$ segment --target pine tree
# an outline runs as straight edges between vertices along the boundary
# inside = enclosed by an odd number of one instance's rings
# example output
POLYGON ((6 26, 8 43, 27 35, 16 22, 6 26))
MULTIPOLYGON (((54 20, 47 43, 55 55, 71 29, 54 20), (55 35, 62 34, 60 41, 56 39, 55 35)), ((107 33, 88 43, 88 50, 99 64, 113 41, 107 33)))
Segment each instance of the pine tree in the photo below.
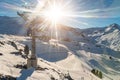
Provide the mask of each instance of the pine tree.
POLYGON ((100 70, 99 74, 99 76, 102 80, 103 75, 102 77, 102 72, 100 70))
POLYGON ((24 53, 25 53, 27 57, 29 53, 29 49, 28 45, 25 45, 24 49, 24 53))
POLYGON ((95 69, 92 69, 92 71, 91 71, 94 75, 95 73, 95 69))
POLYGON ((11 42, 11 44, 17 51, 18 49, 18 48, 16 44, 14 43, 16 42, 11 42))

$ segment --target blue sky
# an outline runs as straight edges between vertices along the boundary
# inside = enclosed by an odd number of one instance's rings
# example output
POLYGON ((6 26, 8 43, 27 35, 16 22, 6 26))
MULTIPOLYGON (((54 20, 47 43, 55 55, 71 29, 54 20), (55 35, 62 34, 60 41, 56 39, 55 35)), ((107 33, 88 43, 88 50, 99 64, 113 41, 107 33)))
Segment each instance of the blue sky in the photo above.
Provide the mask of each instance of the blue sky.
MULTIPOLYGON (((85 11, 99 9, 101 10, 97 12, 91 12, 87 14, 92 14, 94 17, 94 15, 96 16, 100 16, 97 18, 83 18, 83 17, 75 19, 82 22, 88 23, 88 25, 80 24, 76 24, 78 28, 79 27, 83 28, 94 27, 103 27, 108 25, 114 23, 120 24, 120 0, 72 0, 72 3, 69 4, 72 5, 74 9, 75 10, 80 12, 85 11), (109 17, 102 18, 102 16, 104 16, 105 15, 109 17)), ((0 0, 0 16, 13 16, 11 17, 17 16, 16 13, 16 11, 9 9, 8 9, 4 7, 4 3, 6 3, 19 6, 23 5, 25 1, 29 2, 34 3, 37 1, 35 0, 0 0)), ((70 0, 65 0, 68 1, 70 0)))

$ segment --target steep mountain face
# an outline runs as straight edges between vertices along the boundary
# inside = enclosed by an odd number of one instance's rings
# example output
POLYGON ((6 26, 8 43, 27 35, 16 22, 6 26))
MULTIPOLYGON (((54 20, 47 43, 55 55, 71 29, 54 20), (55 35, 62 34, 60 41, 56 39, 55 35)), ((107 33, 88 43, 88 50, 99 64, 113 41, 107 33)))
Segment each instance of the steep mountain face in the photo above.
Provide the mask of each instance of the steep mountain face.
POLYGON ((89 34, 89 38, 90 37, 95 40, 95 42, 101 45, 103 45, 110 48, 115 50, 116 51, 120 51, 120 44, 119 46, 120 42, 120 26, 117 24, 112 24, 100 30, 96 30, 95 32, 94 29, 92 34, 89 34))
POLYGON ((0 34, 10 34, 17 35, 21 35, 25 34, 25 28, 23 27, 24 23, 24 21, 19 17, 10 17, 4 16, 0 16, 0 34))

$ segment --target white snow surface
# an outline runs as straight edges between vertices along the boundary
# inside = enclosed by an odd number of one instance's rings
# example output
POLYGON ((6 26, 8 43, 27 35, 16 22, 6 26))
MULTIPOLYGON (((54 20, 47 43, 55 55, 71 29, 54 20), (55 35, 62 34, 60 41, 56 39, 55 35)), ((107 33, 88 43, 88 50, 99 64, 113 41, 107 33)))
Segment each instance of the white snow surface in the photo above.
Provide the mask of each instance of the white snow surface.
MULTIPOLYGON (((23 69, 15 68, 14 65, 21 64, 26 64, 27 59, 24 58, 20 55, 10 54, 13 52, 18 52, 19 49, 24 49, 24 46, 27 45, 30 47, 30 53, 31 51, 31 39, 32 38, 23 36, 7 35, 0 35, 0 48, 0 53, 4 54, 0 56, 0 74, 6 75, 10 75, 18 78, 16 79, 19 80, 51 80, 51 76, 52 76, 57 80, 65 80, 61 78, 64 77, 62 76, 69 73, 71 77, 75 80, 101 80, 100 78, 99 78, 90 72, 94 68, 100 70, 103 74, 103 80, 120 80, 120 44, 119 46, 120 40, 120 32, 119 25, 115 24, 114 24, 107 27, 99 29, 89 29, 81 31, 77 30, 73 28, 67 28, 63 29, 64 27, 61 30, 62 34, 58 32, 59 37, 59 41, 53 39, 49 41, 48 42, 43 40, 39 39, 36 40, 36 52, 38 59, 38 65, 44 69, 45 70, 36 70, 32 68, 28 69, 23 69), (18 50, 13 46, 9 43, 12 41, 17 45, 18 49, 18 50), (65 40, 64 38, 68 39, 70 40, 65 40), (1 44, 1 43, 5 43, 3 44, 1 44)), ((45 36, 50 36, 50 34, 46 34, 45 36)))
POLYGON ((91 73, 92 68, 95 68, 102 71, 103 73, 103 80, 111 80, 111 79, 115 80, 119 80, 120 78, 120 61, 119 56, 115 57, 113 54, 113 58, 111 61, 109 58, 109 54, 103 54, 98 52, 94 53, 94 49, 92 53, 91 48, 92 47, 98 50, 100 49, 93 44, 85 41, 86 42, 77 42, 80 44, 76 45, 76 42, 73 42, 59 41, 59 43, 57 43, 57 46, 53 46, 56 44, 53 39, 51 42, 46 42, 38 40, 36 40, 37 46, 36 48, 37 52, 36 51, 38 58, 38 65, 43 68, 47 68, 44 70, 34 70, 33 68, 29 69, 19 69, 14 67, 14 65, 21 63, 26 63, 26 59, 22 58, 21 55, 10 54, 12 53, 10 52, 15 52, 19 51, 15 49, 9 42, 10 41, 14 41, 17 45, 18 49, 24 49, 22 48, 26 45, 25 44, 29 45, 30 48, 31 44, 31 38, 22 36, 4 35, 0 35, 0 41, 5 43, 4 44, 4 45, 1 44, 0 48, 0 52, 4 55, 0 56, 0 73, 6 75, 11 75, 18 78, 16 79, 19 80, 51 80, 50 76, 51 77, 52 76, 56 79, 60 80, 64 80, 60 77, 60 74, 63 75, 67 74, 69 71, 70 76, 75 80, 102 80, 91 73), (90 51, 85 49, 89 47, 90 47, 90 51))

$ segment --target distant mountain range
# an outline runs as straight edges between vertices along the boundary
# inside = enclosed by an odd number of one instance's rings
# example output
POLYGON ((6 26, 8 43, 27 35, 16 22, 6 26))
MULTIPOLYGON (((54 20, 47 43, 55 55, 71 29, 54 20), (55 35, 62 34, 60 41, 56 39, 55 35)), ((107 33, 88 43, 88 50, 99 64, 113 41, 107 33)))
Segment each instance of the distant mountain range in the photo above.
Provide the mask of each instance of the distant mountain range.
POLYGON ((25 33, 24 29, 24 25, 23 27, 24 23, 25 22, 21 19, 23 18, 17 17, 10 17, 4 16, 0 16, 0 34, 8 34, 19 35, 17 34, 21 35, 25 34, 24 31, 25 33))
MULTIPOLYGON (((120 25, 119 25, 115 23, 111 24, 105 27, 97 28, 98 27, 94 28, 83 29, 73 28, 65 26, 61 25, 63 26, 58 27, 60 32, 58 32, 58 37, 63 40, 75 41, 79 41, 80 39, 80 41, 89 40, 94 43, 97 44, 104 45, 117 51, 120 51, 120 25)), ((26 30, 28 30, 24 27, 24 23, 25 23, 23 19, 19 17, 14 17, 0 16, 0 34, 18 35, 24 35, 26 34, 26 30)), ((41 31, 39 35, 46 36, 50 37, 51 36, 48 32, 48 30, 43 32, 42 33, 41 31)), ((54 37, 55 37, 55 35, 51 35, 54 37)))

